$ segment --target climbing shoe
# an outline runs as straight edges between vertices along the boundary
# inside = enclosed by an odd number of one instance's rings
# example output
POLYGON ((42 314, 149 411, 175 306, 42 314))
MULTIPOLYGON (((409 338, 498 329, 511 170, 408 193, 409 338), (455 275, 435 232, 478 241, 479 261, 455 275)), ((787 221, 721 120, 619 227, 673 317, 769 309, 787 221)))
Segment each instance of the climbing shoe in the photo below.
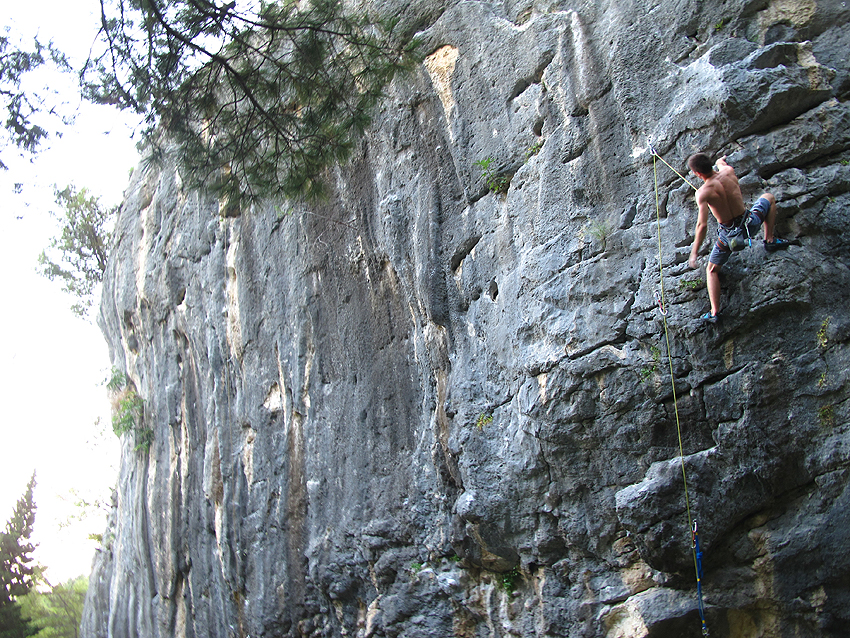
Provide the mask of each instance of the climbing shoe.
POLYGON ((774 238, 773 242, 764 241, 764 247, 767 252, 773 252, 786 249, 790 246, 801 246, 801 243, 799 239, 788 240, 779 238, 774 238))
POLYGON ((700 318, 704 323, 715 324, 719 321, 719 314, 715 315, 709 311, 700 317, 700 318))

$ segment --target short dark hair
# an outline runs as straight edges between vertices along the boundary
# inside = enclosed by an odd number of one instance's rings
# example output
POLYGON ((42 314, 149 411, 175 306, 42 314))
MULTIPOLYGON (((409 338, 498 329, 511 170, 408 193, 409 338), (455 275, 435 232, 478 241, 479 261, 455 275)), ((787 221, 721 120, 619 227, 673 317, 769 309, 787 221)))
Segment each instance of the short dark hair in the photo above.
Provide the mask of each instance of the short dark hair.
POLYGON ((713 162, 707 154, 703 153, 698 153, 689 157, 688 162, 688 167, 694 172, 703 175, 711 175, 713 172, 713 162))

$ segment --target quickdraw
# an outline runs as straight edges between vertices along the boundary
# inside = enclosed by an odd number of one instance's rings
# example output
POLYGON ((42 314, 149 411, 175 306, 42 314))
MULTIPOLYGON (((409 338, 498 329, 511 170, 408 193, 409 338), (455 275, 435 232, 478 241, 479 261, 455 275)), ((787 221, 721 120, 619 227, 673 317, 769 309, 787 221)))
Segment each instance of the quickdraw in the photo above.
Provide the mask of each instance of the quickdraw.
POLYGON ((702 571, 702 553, 700 549, 699 541, 698 526, 695 520, 693 524, 692 535, 693 550, 695 556, 697 575, 698 607, 699 613, 701 619, 703 636, 709 636, 702 593, 701 584, 703 572, 702 571))
POLYGON ((667 311, 664 306, 662 296, 660 292, 656 290, 654 294, 655 294, 655 299, 659 307, 660 313, 663 317, 667 315, 667 311))

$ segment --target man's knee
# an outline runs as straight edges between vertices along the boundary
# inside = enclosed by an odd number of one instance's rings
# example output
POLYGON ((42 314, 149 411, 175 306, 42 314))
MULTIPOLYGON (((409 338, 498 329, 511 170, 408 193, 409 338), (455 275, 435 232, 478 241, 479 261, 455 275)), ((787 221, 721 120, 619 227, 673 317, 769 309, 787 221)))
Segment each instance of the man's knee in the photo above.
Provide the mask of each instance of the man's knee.
POLYGON ((760 198, 765 198, 773 207, 776 203, 776 198, 771 193, 767 192, 761 195, 760 198))
POLYGON ((721 264, 716 264, 709 261, 706 268, 707 275, 715 275, 719 274, 720 270, 721 270, 722 266, 721 264))

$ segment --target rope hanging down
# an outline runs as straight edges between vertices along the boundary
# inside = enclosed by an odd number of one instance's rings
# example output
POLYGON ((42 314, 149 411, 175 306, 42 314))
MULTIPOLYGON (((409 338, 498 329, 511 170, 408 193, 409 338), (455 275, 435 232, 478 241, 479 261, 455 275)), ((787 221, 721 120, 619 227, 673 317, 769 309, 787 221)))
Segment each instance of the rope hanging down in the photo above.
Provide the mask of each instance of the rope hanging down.
POLYGON ((683 480, 688 527, 692 534, 692 549, 697 582, 698 608, 702 625, 703 636, 709 636, 705 615, 701 584, 702 576, 702 554, 699 548, 698 528, 696 522, 692 517, 688 490, 687 475, 684 458, 681 425, 678 409, 669 333, 667 321, 667 311, 665 307, 665 298, 663 268, 663 255, 661 239, 660 210, 657 165, 656 158, 658 158, 683 180, 696 190, 694 186, 656 153, 650 145, 650 150, 653 157, 656 215, 659 257, 660 295, 656 291, 656 297, 662 317, 667 350, 675 417, 676 422, 683 480))

